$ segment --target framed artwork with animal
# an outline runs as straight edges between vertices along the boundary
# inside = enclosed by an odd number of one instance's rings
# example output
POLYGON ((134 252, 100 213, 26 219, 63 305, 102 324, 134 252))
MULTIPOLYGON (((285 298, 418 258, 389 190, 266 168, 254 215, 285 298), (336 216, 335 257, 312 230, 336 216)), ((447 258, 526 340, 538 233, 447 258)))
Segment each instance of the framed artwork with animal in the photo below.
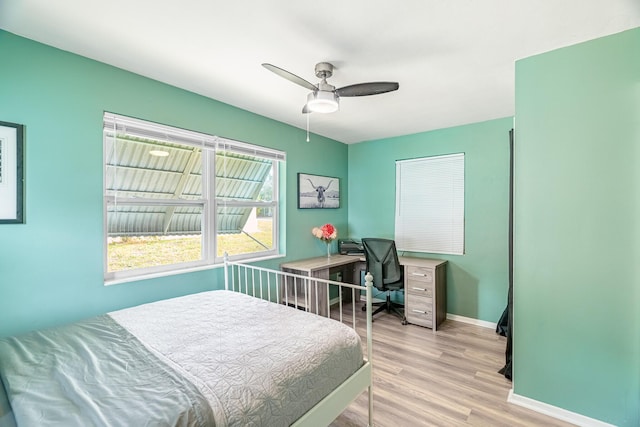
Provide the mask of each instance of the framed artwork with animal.
POLYGON ((24 172, 23 168, 24 146, 24 125, 0 121, 0 224, 19 224, 24 223, 24 172))
POLYGON ((321 176, 302 173, 298 173, 298 209, 334 209, 340 207, 340 179, 335 177, 321 176))

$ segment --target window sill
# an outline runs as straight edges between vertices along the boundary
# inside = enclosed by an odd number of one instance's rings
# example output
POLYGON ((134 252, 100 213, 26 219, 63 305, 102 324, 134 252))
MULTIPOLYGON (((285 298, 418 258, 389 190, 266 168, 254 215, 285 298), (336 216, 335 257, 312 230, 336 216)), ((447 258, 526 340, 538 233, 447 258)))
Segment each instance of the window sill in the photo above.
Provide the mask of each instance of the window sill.
MULTIPOLYGON (((161 272, 116 279, 104 281, 104 286, 109 286, 133 282, 141 281, 158 278, 201 271, 223 268, 225 264, 219 263, 221 264, 211 264, 200 266, 161 272)), ((285 258, 285 254, 279 254, 275 255, 271 255, 263 257, 238 260, 239 262, 248 263, 258 262, 272 259, 285 258)))

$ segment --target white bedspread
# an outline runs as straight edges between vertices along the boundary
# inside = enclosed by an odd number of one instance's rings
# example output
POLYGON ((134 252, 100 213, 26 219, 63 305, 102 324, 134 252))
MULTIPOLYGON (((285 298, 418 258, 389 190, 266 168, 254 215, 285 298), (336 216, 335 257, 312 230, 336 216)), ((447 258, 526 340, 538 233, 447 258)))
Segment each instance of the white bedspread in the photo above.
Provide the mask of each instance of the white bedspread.
POLYGON ((70 427, 109 426, 288 426, 334 389, 361 366, 363 361, 360 339, 354 331, 341 323, 287 307, 229 291, 213 291, 157 302, 115 312, 61 327, 0 339, 0 378, 6 394, 0 392, 0 426, 28 427, 41 425, 70 427))
POLYGON ((197 386, 213 408, 216 426, 288 426, 335 388, 362 365, 363 359, 359 336, 350 328, 338 322, 230 291, 211 291, 158 302, 110 313, 111 317, 140 340, 144 345, 197 386))

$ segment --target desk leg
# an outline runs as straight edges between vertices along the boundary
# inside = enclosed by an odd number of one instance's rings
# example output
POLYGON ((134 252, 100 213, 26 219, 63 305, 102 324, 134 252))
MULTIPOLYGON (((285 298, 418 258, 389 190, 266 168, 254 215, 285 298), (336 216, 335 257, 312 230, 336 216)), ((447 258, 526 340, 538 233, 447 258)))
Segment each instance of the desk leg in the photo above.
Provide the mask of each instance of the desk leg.
MULTIPOLYGON (((294 278, 288 277, 280 283, 281 291, 281 303, 300 309, 324 316, 327 316, 327 289, 325 284, 313 280, 313 278, 328 279, 329 273, 328 269, 315 272, 307 279, 294 278)), ((289 269, 283 269, 283 271, 295 274, 306 275, 306 272, 289 269)))
MULTIPOLYGON (((326 284, 311 281, 311 290, 310 295, 311 307, 311 311, 322 316, 328 316, 328 296, 327 294, 328 290, 326 284)), ((329 269, 321 269, 323 270, 318 270, 312 273, 312 277, 328 280, 330 279, 330 273, 329 269)))
MULTIPOLYGON (((356 277, 356 269, 354 264, 344 266, 342 276, 343 274, 342 280, 344 283, 355 284, 360 284, 358 279, 356 277)), ((359 291, 356 291, 354 296, 354 292, 351 292, 349 288, 345 288, 345 292, 343 294, 343 302, 348 303, 352 303, 355 296, 357 302, 359 299, 359 291)))

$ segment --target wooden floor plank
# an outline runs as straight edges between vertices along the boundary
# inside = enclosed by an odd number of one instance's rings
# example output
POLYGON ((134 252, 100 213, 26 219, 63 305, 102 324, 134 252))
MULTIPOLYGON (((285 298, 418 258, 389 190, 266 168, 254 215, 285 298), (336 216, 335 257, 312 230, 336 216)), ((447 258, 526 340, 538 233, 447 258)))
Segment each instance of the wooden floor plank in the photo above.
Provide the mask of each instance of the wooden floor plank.
MULTIPOLYGON (((377 315, 373 327, 374 401, 374 423, 375 427, 490 426, 528 427, 535 426, 568 427, 573 425, 506 402, 508 394, 512 386, 510 381, 497 372, 504 364, 506 340, 490 329, 456 321, 446 320, 435 334, 429 329, 414 325, 403 326, 398 318, 389 314, 382 313, 377 315)), ((332 423, 331 427, 367 426, 368 408, 367 394, 363 393, 332 423)), ((365 327, 364 315, 358 303, 356 307, 357 328, 363 338, 365 327)))

